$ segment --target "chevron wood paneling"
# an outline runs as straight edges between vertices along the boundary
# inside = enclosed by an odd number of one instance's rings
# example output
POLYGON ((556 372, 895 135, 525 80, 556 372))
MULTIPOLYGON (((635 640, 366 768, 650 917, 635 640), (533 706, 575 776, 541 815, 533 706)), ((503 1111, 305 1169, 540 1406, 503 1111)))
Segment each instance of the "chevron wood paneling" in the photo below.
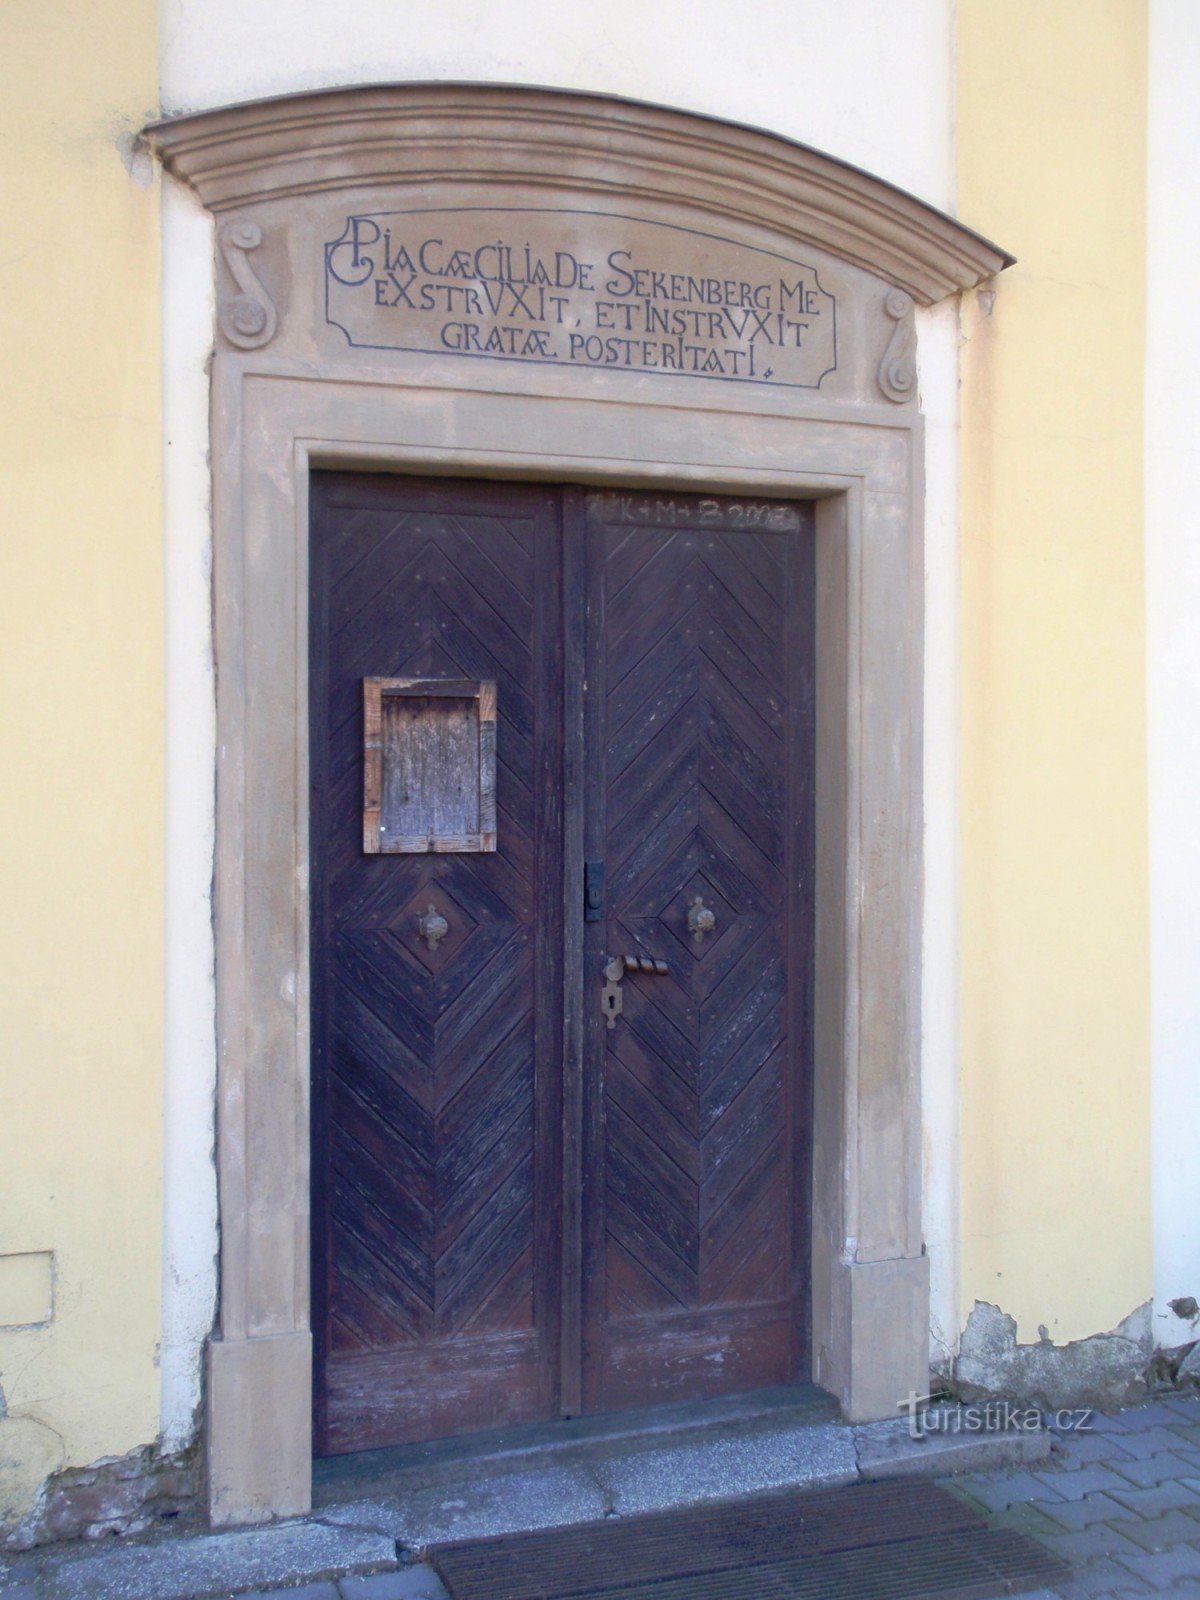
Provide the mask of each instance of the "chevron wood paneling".
POLYGON ((560 882, 558 807, 549 802, 559 755, 558 512, 553 491, 316 475, 312 543, 312 737, 315 1319, 318 1337, 317 1448, 334 1452, 551 1414, 554 1402, 556 1156, 553 1133, 557 1086, 558 897, 537 887, 560 882), (498 842, 496 854, 373 856, 362 851, 362 678, 366 675, 497 680, 498 842), (419 918, 432 904, 450 928, 432 952, 418 933, 419 918))
POLYGON ((812 913, 813 536, 811 507, 710 497, 597 494, 531 486, 321 473, 313 475, 310 575, 314 1414, 317 1450, 328 1454, 551 1417, 743 1390, 807 1376, 807 1222, 812 913), (493 679, 497 686, 497 848, 494 854, 365 854, 362 847, 362 677, 493 679), (610 1031, 599 1011, 601 975, 608 954, 654 956, 668 973, 626 975, 623 1013, 610 1031), (603 863, 604 919, 584 922, 581 855, 603 863), (697 896, 716 921, 701 943, 687 926, 697 896), (418 929, 430 906, 447 922, 434 950, 418 929))
POLYGON ((589 684, 592 695, 592 837, 603 847, 608 887, 606 951, 652 956, 669 964, 666 976, 626 976, 623 1014, 614 1029, 595 1024, 590 1166, 597 1200, 588 1219, 588 1334, 583 1386, 592 1410, 724 1392, 790 1380, 804 1362, 808 987, 811 930, 812 532, 806 508, 763 508, 769 529, 746 528, 742 502, 597 494, 588 500, 590 595, 589 684), (715 915, 715 929, 699 943, 688 930, 687 913, 697 895, 715 915))

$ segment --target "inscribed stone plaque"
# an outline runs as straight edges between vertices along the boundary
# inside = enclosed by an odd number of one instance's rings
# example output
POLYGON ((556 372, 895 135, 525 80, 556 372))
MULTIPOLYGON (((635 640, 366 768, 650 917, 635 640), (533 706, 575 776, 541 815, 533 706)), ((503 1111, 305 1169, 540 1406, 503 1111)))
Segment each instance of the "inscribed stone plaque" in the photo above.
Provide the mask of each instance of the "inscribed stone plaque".
POLYGON ((797 259, 675 225, 589 211, 473 208, 349 213, 338 236, 325 244, 325 317, 352 346, 481 359, 814 389, 837 367, 835 298, 821 287, 814 268, 797 259))

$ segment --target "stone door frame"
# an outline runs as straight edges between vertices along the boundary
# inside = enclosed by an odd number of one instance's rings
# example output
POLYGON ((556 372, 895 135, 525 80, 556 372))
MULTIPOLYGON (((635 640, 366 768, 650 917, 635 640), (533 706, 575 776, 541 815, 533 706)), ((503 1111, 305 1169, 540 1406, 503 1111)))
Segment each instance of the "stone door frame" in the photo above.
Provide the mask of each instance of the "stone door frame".
MULTIPOLYGON (((217 237, 241 294, 222 301, 212 400, 215 633, 218 693, 216 897, 220 1314, 207 1356, 206 1421, 210 1516, 221 1524, 306 1512, 311 1498, 311 1336, 309 1331, 307 486, 312 468, 344 468, 817 500, 817 831, 812 1338, 815 1380, 833 1393, 852 1421, 885 1416, 928 1376, 928 1266, 922 1239, 920 1057, 922 847, 923 441, 912 360, 912 306, 975 283, 1007 264, 1006 256, 924 205, 824 156, 750 130, 652 107, 544 91, 435 86, 337 91, 174 119, 149 131, 159 154, 217 212, 250 210, 250 219, 222 223, 217 237), (413 182, 411 170, 379 172, 381 124, 392 129, 389 163, 436 165, 441 114, 461 129, 475 117, 517 127, 527 112, 538 141, 556 117, 560 145, 508 150, 514 176, 497 178, 492 150, 487 183, 526 183, 539 160, 561 186, 601 183, 584 158, 594 133, 607 187, 640 184, 636 204, 647 205, 645 173, 658 161, 677 207, 689 159, 695 203, 711 227, 715 173, 736 162, 736 204, 724 226, 745 235, 748 197, 760 196, 753 238, 767 228, 847 261, 863 285, 861 324, 878 343, 853 395, 746 398, 733 385, 633 384, 611 375, 554 374, 504 363, 466 373, 443 361, 316 359, 276 335, 276 306, 248 261, 267 219, 333 188, 413 182)), ((460 186, 479 146, 457 137, 443 181, 460 186)))

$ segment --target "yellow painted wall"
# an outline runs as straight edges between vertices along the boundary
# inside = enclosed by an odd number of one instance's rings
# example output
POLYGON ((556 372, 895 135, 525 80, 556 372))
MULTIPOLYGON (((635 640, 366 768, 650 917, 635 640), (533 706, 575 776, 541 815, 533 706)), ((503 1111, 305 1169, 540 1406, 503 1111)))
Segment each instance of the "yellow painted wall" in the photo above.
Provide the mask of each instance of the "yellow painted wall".
MULTIPOLYGON (((0 1333, 0 1524, 22 1510, 45 1471, 124 1452, 155 1437, 158 1426, 157 1344, 161 1277, 162 661, 158 196, 149 174, 134 182, 117 148, 120 136, 137 130, 157 102, 154 0, 6 0, 0 8, 0 185, 0 679, 0 1255, 54 1252, 54 1315, 47 1325, 0 1333)), ((0 1324, 28 1313, 36 1259, 0 1271, 0 1324)))
MULTIPOLYGON (((958 211, 1021 257, 1000 282, 991 318, 973 298, 965 309, 963 366, 963 1311, 984 1298, 1015 1314, 1024 1340, 1043 1322, 1058 1341, 1110 1328, 1150 1293, 1149 1118, 1141 514, 1145 0, 957 0, 958 211)), ((130 177, 118 145, 156 106, 154 0, 7 0, 0 8, 0 140, 5 152, 0 199, 0 675, 0 1313, 42 1303, 44 1252, 53 1252, 53 1320, 0 1335, 0 1523, 23 1510, 46 1472, 121 1453, 156 1436, 161 1222, 162 901, 160 384, 157 190, 130 177)))
POLYGON ((1016 1316, 1020 1341, 1035 1340, 1044 1323, 1055 1343, 1108 1330, 1150 1296, 1148 962, 1141 453, 1144 273, 1146 18, 1143 0, 957 0, 958 211, 963 221, 995 236, 1020 259, 998 282, 993 315, 972 295, 963 319, 962 779, 963 1317, 980 1298, 1016 1316))

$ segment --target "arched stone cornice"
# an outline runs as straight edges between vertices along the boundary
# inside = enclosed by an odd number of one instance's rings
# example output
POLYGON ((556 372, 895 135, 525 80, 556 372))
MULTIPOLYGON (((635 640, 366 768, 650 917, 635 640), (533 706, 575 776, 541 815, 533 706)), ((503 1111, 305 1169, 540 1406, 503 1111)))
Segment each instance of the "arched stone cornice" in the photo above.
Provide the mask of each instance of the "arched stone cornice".
POLYGON ((978 284, 1013 262, 1009 254, 921 200, 846 163, 778 135, 700 115, 601 95, 521 87, 453 84, 398 84, 318 91, 173 117, 150 125, 145 134, 169 171, 193 186, 207 208, 219 213, 268 201, 340 189, 462 183, 519 188, 525 197, 538 188, 608 197, 635 196, 648 205, 686 206, 713 219, 766 229, 827 252, 894 284, 925 305, 978 284))

